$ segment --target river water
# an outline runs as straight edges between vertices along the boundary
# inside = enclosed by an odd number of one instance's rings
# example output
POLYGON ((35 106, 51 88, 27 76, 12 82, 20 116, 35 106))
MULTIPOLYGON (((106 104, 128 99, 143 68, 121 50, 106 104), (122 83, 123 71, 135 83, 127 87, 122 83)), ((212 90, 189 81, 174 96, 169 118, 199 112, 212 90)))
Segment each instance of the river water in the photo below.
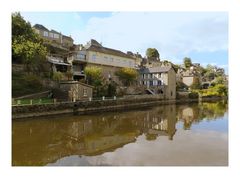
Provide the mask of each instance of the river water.
POLYGON ((223 166, 228 166, 228 105, 226 101, 206 103, 208 102, 176 105, 167 105, 131 111, 101 113, 92 115, 64 116, 56 116, 52 118, 29 119, 12 122, 12 165, 17 166, 121 166, 223 166))

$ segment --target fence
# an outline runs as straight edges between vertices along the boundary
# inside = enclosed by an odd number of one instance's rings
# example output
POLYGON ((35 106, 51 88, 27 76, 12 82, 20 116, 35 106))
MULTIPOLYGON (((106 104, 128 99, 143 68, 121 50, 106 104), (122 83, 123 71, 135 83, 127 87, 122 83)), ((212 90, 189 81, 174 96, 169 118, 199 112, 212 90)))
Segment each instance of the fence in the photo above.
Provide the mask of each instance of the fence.
POLYGON ((57 101, 55 100, 57 99, 53 99, 43 98, 41 99, 14 99, 12 100, 12 104, 13 106, 20 105, 29 105, 44 104, 52 104, 57 101))
MULTIPOLYGON (((82 102, 100 101, 105 101, 122 100, 137 100, 139 99, 144 100, 148 100, 155 99, 159 100, 163 99, 163 96, 159 95, 126 95, 128 96, 119 97, 115 96, 111 97, 106 97, 104 96, 95 98, 91 98, 91 97, 85 100, 82 100, 82 102)), ((58 99, 40 98, 42 99, 13 99, 12 102, 12 106, 27 105, 33 105, 46 104, 50 104, 67 103, 74 103, 74 102, 58 99)))

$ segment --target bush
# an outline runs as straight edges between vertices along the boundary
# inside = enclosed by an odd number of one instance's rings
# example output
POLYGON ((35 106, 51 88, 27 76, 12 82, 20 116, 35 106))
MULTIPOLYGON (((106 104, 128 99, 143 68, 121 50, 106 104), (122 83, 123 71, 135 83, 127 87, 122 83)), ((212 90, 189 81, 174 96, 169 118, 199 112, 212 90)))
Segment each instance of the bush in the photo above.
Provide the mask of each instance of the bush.
POLYGON ((190 99, 197 99, 199 96, 198 92, 190 92, 188 96, 189 96, 190 99))
POLYGON ((63 78, 63 74, 60 72, 53 72, 53 78, 52 76, 53 80, 58 81, 62 80, 63 78))
POLYGON ((27 86, 31 88, 32 86, 32 88, 41 87, 42 85, 41 80, 42 79, 35 75, 27 75, 22 79, 26 80, 23 82, 25 82, 27 86))

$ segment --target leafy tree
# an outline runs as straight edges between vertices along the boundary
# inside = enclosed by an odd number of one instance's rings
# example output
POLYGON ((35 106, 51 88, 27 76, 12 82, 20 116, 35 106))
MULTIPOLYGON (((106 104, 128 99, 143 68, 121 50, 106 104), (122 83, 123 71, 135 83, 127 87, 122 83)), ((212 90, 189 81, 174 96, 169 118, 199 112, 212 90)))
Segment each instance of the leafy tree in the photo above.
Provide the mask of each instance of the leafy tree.
POLYGON ((108 95, 108 86, 102 75, 102 68, 97 67, 93 66, 89 67, 85 67, 84 72, 86 75, 86 77, 87 83, 94 86, 93 93, 93 94, 95 97, 106 96, 108 95))
POLYGON ((123 83, 125 86, 129 86, 131 83, 137 79, 138 73, 135 69, 129 68, 121 68, 120 70, 115 73, 115 75, 119 77, 119 78, 123 83))
POLYGON ((93 85, 99 85, 101 84, 103 80, 102 73, 102 69, 98 67, 92 66, 90 67, 85 67, 84 72, 86 76, 87 82, 88 84, 93 85))
POLYGON ((216 76, 215 83, 216 84, 224 84, 224 78, 222 76, 218 76, 217 78, 216 76))
POLYGON ((146 52, 146 53, 147 58, 150 58, 159 59, 159 53, 157 49, 155 48, 148 48, 146 52))
POLYGON ((191 58, 186 57, 183 59, 185 68, 189 68, 193 65, 192 64, 191 58))
POLYGON ((34 71, 34 69, 38 69, 45 60, 46 62, 47 49, 43 45, 43 40, 38 36, 40 35, 36 34, 32 28, 30 23, 25 21, 22 16, 18 13, 13 13, 12 16, 12 58, 13 62, 17 62, 22 63, 24 64, 26 69, 28 72, 32 71, 36 73, 40 70, 34 71))

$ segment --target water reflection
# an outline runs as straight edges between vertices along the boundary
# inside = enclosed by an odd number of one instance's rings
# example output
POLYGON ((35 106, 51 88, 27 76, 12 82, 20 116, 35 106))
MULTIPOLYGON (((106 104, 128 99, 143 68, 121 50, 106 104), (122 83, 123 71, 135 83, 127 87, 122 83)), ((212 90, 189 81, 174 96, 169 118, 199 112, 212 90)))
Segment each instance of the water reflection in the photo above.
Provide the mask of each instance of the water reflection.
POLYGON ((227 104, 225 100, 221 102, 213 103, 206 103, 186 105, 167 105, 139 111, 134 111, 118 113, 107 113, 95 115, 81 116, 65 116, 61 118, 51 119, 44 119, 20 121, 14 121, 12 131, 12 165, 45 165, 56 162, 58 160, 72 155, 85 156, 93 156, 100 155, 107 152, 115 152, 116 148, 121 148, 130 143, 136 144, 138 138, 143 138, 151 144, 160 142, 162 137, 167 138, 170 142, 174 142, 174 137, 177 132, 177 123, 183 123, 182 126, 184 130, 190 130, 193 123, 197 124, 204 120, 216 120, 219 118, 223 117, 227 110, 227 104))

